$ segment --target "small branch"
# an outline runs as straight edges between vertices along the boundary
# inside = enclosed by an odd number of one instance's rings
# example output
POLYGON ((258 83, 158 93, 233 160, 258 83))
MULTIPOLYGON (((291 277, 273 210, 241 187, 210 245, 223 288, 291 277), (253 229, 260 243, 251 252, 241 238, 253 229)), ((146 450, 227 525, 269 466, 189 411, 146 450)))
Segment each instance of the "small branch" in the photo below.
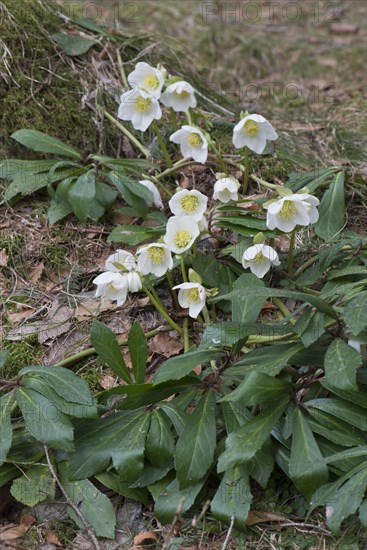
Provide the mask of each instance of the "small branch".
POLYGON ((44 447, 46 458, 51 475, 54 479, 56 483, 64 497, 67 503, 73 510, 83 524, 94 546, 95 550, 102 550, 97 538, 91 526, 83 514, 75 503, 71 500, 69 496, 66 492, 57 475, 51 462, 48 451, 48 448, 45 444, 44 447))
POLYGON ((232 514, 230 524, 226 538, 221 549, 222 550, 226 550, 233 528, 235 520, 235 516, 233 515, 232 514))
POLYGON ((183 497, 180 501, 176 510, 175 515, 164 543, 162 547, 162 550, 167 550, 171 539, 174 532, 174 528, 181 514, 184 502, 185 502, 185 497, 183 497))

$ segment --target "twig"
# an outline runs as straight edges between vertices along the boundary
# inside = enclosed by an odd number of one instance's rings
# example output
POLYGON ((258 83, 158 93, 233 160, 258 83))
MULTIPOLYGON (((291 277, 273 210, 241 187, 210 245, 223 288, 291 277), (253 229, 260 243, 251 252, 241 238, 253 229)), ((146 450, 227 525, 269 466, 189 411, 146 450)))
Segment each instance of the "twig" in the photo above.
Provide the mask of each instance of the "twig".
POLYGON ((222 550, 226 550, 231 534, 234 525, 235 519, 235 515, 232 515, 231 518, 230 524, 226 538, 221 549, 222 550))
POLYGON ((164 543, 162 547, 162 550, 167 550, 168 546, 169 543, 172 537, 174 530, 174 528, 181 514, 182 509, 185 501, 185 497, 183 497, 180 501, 177 508, 172 522, 168 533, 164 543))
POLYGON ((64 497, 67 503, 73 510, 82 522, 86 530, 88 535, 92 542, 95 550, 101 550, 101 547, 95 535, 91 526, 83 514, 74 502, 70 498, 66 492, 59 479, 54 469, 49 457, 48 450, 48 446, 44 445, 45 454, 50 472, 60 490, 64 497))
POLYGON ((199 515, 200 516, 195 516, 192 521, 192 525, 194 532, 193 539, 194 537, 194 542, 195 550, 199 550, 199 543, 197 533, 197 527, 203 518, 210 504, 210 500, 207 500, 204 504, 204 505, 199 515))

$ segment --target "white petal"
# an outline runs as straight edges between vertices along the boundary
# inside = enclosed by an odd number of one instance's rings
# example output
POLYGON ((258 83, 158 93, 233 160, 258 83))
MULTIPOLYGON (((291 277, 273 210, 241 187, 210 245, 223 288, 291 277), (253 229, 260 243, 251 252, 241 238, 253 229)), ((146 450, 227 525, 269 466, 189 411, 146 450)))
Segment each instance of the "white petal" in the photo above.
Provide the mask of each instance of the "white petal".
POLYGON ((196 319, 204 307, 205 305, 205 300, 204 302, 200 302, 191 304, 189 307, 189 316, 196 319))
POLYGON ((263 256, 264 256, 269 259, 272 264, 275 265, 280 265, 279 258, 277 252, 271 247, 267 245, 263 245, 262 252, 263 256))
POLYGON ((257 136, 251 137, 253 136, 246 136, 246 144, 248 148, 257 154, 262 154, 266 147, 266 139, 260 132, 257 136))
POLYGON ((250 268, 251 272, 257 276, 259 278, 263 278, 265 275, 269 270, 271 266, 270 262, 265 256, 262 262, 255 262, 251 263, 250 268))

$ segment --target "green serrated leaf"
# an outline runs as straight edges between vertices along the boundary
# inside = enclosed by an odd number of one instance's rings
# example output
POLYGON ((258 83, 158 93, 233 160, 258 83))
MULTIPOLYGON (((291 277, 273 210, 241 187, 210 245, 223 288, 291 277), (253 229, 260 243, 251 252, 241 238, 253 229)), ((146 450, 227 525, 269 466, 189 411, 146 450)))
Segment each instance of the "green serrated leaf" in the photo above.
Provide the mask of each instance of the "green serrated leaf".
MULTIPOLYGON (((63 461, 59 466, 60 479, 65 491, 71 499, 77 506, 92 527, 97 536, 114 539, 116 521, 114 508, 110 500, 93 485, 89 480, 85 479, 78 481, 71 481, 69 476, 68 465, 63 461)), ((68 514, 82 530, 85 527, 80 519, 70 507, 68 507, 68 514)))
POLYGON ((6 458, 9 450, 11 446, 12 438, 11 413, 11 407, 14 400, 14 396, 13 393, 8 393, 0 398, 0 465, 2 465, 6 458))
POLYGON ((132 364, 136 383, 144 383, 146 371, 147 359, 147 341, 144 333, 139 322, 135 320, 129 332, 128 337, 128 346, 132 364))
POLYGON ((223 351, 215 350, 196 350, 196 349, 182 355, 178 355, 167 360, 162 364, 156 374, 154 375, 153 379, 155 383, 159 383, 170 380, 178 380, 184 377, 189 373, 197 366, 201 364, 208 363, 209 361, 219 359, 224 353, 223 351))
POLYGON ((111 368, 111 370, 127 383, 132 385, 132 380, 115 335, 107 326, 97 320, 93 320, 91 334, 91 342, 97 353, 100 360, 111 368))
POLYGON ((321 201, 319 208, 319 221, 314 225, 314 229, 317 235, 327 242, 329 242, 336 238, 343 228, 345 221, 345 204, 344 181, 344 172, 338 172, 331 182, 329 188, 325 193, 321 201))
POLYGON ((250 508, 252 497, 249 480, 249 476, 246 470, 243 466, 238 466, 226 471, 224 475, 217 491, 211 503, 211 511, 215 518, 228 524, 231 523, 232 516, 235 518, 234 525, 237 529, 242 530, 245 528, 245 524, 250 508))
POLYGON ((49 446, 59 450, 74 451, 73 438, 73 427, 70 421, 66 415, 57 409, 53 402, 37 392, 29 388, 21 388, 16 391, 16 399, 23 416, 26 427, 31 435, 37 440, 42 442, 49 446))
POLYGON ((362 359, 360 353, 340 339, 335 339, 328 348, 325 357, 325 361, 324 365, 326 382, 342 390, 357 390, 356 375, 357 369, 362 365, 362 359))
POLYGON ((55 392, 67 401, 78 404, 91 406, 94 405, 94 400, 92 396, 87 382, 79 377, 72 371, 62 367, 42 366, 43 367, 33 366, 23 368, 19 371, 19 375, 22 376, 29 374, 34 374, 40 377, 48 383, 55 392))
POLYGON ((328 480, 328 470, 326 466, 319 466, 318 461, 323 458, 320 450, 310 427, 303 415, 299 409, 295 409, 294 414, 294 421, 291 452, 289 466, 289 473, 297 488, 304 494, 306 498, 310 498, 316 489, 328 480))
MULTIPOLYGON (((266 374, 270 376, 275 376, 280 373, 283 368, 288 365, 296 354, 304 349, 303 343, 292 343, 290 344, 278 344, 252 350, 232 366, 231 369, 240 369, 243 377, 244 372, 248 373, 254 368, 257 372, 266 374), (245 369, 242 367, 248 367, 245 369)), ((229 369, 228 372, 230 376, 229 369)))
POLYGON ((348 329, 354 335, 358 335, 362 331, 366 329, 367 325, 367 292, 360 292, 358 296, 351 300, 346 306, 343 313, 343 316, 348 329))
POLYGON ((271 376, 258 372, 251 372, 236 389, 222 399, 221 402, 231 401, 232 402, 239 402, 247 406, 259 404, 267 406, 268 403, 272 404, 283 397, 288 394, 290 397, 292 390, 292 386, 289 382, 277 379, 271 376))
POLYGON ((244 464, 251 459, 262 446, 268 437, 271 431, 276 424, 288 405, 288 399, 283 399, 274 404, 274 406, 268 408, 252 419, 246 422, 241 426, 229 434, 226 441, 226 446, 225 450, 218 460, 218 472, 222 472, 239 465, 244 464))
POLYGON ((151 420, 149 430, 146 441, 145 450, 145 455, 151 464, 158 467, 164 466, 169 458, 173 456, 175 446, 175 442, 171 430, 170 423, 166 415, 159 410, 154 410, 151 414, 151 420))
POLYGON ((194 411, 190 416, 178 440, 175 451, 175 465, 178 479, 181 489, 193 484, 197 482, 204 477, 212 465, 216 443, 216 402, 214 393, 210 391, 202 397, 196 406, 194 411))
POLYGON ((24 475, 16 479, 13 483, 10 490, 11 494, 17 501, 21 502, 27 506, 33 507, 40 502, 55 498, 55 482, 50 473, 48 466, 36 465, 28 469, 24 475))
POLYGON ((64 156, 79 160, 81 159, 81 155, 77 150, 58 139, 43 133, 36 130, 25 129, 21 129, 12 134, 11 137, 19 143, 34 151, 57 154, 57 155, 64 156))

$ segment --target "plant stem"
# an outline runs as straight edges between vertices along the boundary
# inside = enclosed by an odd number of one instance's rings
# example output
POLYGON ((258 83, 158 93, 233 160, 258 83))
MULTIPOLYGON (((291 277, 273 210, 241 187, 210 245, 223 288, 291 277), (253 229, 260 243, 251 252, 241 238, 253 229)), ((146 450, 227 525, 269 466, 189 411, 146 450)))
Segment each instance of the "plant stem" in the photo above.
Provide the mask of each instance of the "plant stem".
POLYGON ((244 151, 244 163, 245 167, 244 174, 243 191, 243 195, 246 195, 248 190, 249 178, 249 150, 247 146, 245 146, 244 151))
POLYGON ((161 190, 164 193, 170 197, 174 196, 173 195, 173 193, 167 189, 167 186, 165 185, 160 181, 159 181, 157 176, 154 176, 150 174, 142 173, 142 177, 145 179, 153 181, 161 190))
POLYGON ((181 254, 180 257, 181 269, 182 277, 184 282, 188 282, 188 279, 185 264, 184 258, 184 254, 181 254))
POLYGON ((189 351, 190 347, 189 337, 188 328, 188 319, 186 316, 183 321, 184 342, 184 351, 185 353, 189 351))
POLYGON ((204 319, 205 323, 209 324, 211 323, 211 319, 207 308, 205 305, 202 310, 202 312, 204 319))
POLYGON ((213 141, 212 143, 211 141, 210 145, 213 150, 215 154, 219 164, 223 172, 226 173, 226 167, 223 159, 221 154, 213 141))
POLYGON ((295 242, 296 230, 296 226, 291 233, 290 243, 288 257, 288 277, 292 279, 293 272, 293 268, 294 250, 295 242))
POLYGON ((252 179, 253 179, 260 185, 269 189, 276 190, 277 190, 279 186, 269 183, 262 179, 252 174, 252 179))
POLYGON ((165 142, 161 133, 158 125, 156 121, 153 121, 152 126, 154 132, 157 138, 162 152, 166 161, 168 167, 171 168, 173 167, 173 162, 170 156, 165 142))
POLYGON ((123 125, 117 120, 109 113, 106 111, 104 111, 104 115, 132 142, 142 153, 147 159, 150 155, 150 154, 147 148, 143 146, 139 140, 123 125))
POLYGON ((184 159, 180 159, 180 160, 175 163, 174 163, 172 167, 167 169, 156 176, 155 176, 157 180, 169 175, 175 172, 180 168, 182 168, 193 164, 197 164, 196 161, 192 160, 184 159))
POLYGON ((191 115, 190 108, 189 108, 186 114, 188 123, 188 125, 192 126, 192 119, 191 115))
MULTIPOLYGON (((285 305, 279 298, 273 297, 272 299, 274 304, 278 307, 279 310, 284 316, 286 318, 291 316, 291 312, 289 310, 285 305)), ((293 324, 297 322, 296 321, 295 319, 291 317, 289 321, 293 324)))
POLYGON ((176 112, 174 111, 172 107, 170 107, 170 117, 173 129, 175 130, 173 131, 177 131, 178 127, 177 123, 177 119, 176 112))
MULTIPOLYGON (((78 353, 68 357, 59 362, 54 365, 56 367, 67 367, 84 359, 85 358, 98 353, 94 350, 96 349, 92 347, 78 353)), ((145 333, 145 337, 148 339, 152 337, 161 332, 167 332, 173 329, 171 326, 163 326, 145 333)), ((118 339, 119 346, 127 345, 128 341, 126 338, 118 339)))
POLYGON ((119 50, 117 50, 117 57, 119 70, 122 82, 123 85, 126 90, 129 88, 128 80, 127 79, 122 60, 119 50))
POLYGON ((171 273, 168 270, 166 273, 167 280, 170 288, 170 291, 173 302, 174 307, 176 312, 180 311, 176 290, 173 290, 174 283, 172 277, 171 273))
POLYGON ((152 293, 143 285, 142 288, 143 290, 149 298, 154 306, 157 310, 166 320, 173 329, 181 336, 183 335, 183 332, 181 328, 170 316, 164 307, 161 303, 157 302, 152 293))

